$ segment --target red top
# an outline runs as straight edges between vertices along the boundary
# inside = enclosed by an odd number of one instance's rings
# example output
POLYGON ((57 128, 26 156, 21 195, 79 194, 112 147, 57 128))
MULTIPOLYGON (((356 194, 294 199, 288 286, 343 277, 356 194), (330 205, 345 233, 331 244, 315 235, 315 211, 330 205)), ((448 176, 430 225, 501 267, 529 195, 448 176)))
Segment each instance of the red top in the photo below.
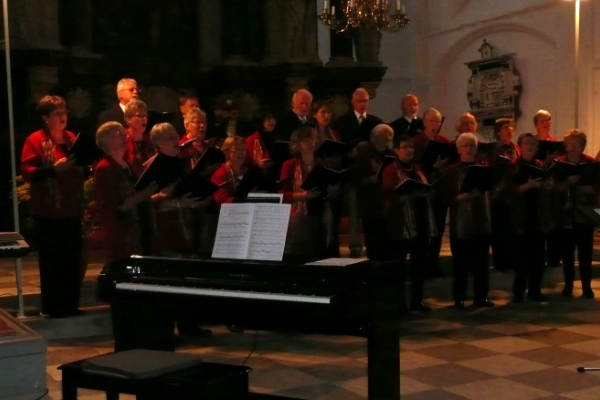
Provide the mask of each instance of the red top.
POLYGON ((281 191, 284 194, 283 201, 291 204, 292 200, 294 192, 294 180, 296 176, 296 170, 298 166, 300 166, 301 176, 301 180, 303 183, 307 176, 306 169, 303 162, 301 158, 296 157, 285 161, 282 167, 280 178, 281 182, 285 180, 285 183, 281 191))
POLYGON ((539 140, 557 141, 558 141, 557 138, 549 134, 547 139, 540 139, 539 135, 535 135, 535 137, 539 140))
POLYGON ((144 133, 142 137, 142 141, 138 143, 134 140, 128 129, 127 130, 127 149, 124 156, 125 161, 133 168, 133 171, 136 176, 140 176, 144 169, 144 163, 154 155, 156 154, 156 150, 148 134, 144 133))
POLYGON ((231 168, 228 167, 226 163, 223 163, 211 177, 211 181, 215 184, 221 186, 213 193, 213 197, 216 203, 219 205, 223 203, 232 203, 235 198, 233 195, 236 186, 236 182, 238 182, 238 177, 234 178, 232 175, 231 168))
POLYGON ((339 133, 335 130, 328 126, 326 127, 325 128, 325 137, 320 137, 318 127, 313 127, 312 130, 316 140, 316 147, 317 147, 326 139, 339 142, 340 140, 341 142, 341 137, 339 133))
MULTIPOLYGON (((83 181, 82 172, 79 167, 73 167, 64 171, 58 172, 52 167, 56 161, 67 156, 64 149, 53 141, 49 133, 43 129, 33 133, 26 139, 21 156, 21 173, 26 182, 30 182, 30 189, 31 197, 29 202, 31 215, 49 218, 63 218, 80 217, 82 210, 82 195, 83 181)), ((64 130, 65 147, 70 148, 75 139, 75 135, 71 132, 64 130)))
POLYGON ((136 251, 139 240, 139 231, 134 210, 121 213, 118 208, 133 192, 134 177, 131 172, 131 168, 124 168, 114 159, 106 155, 97 165, 94 177, 94 197, 96 202, 101 233, 102 234, 105 262, 127 257, 136 251))
POLYGON ((255 131, 254 133, 246 138, 246 150, 247 154, 246 159, 256 164, 261 160, 269 158, 268 150, 265 145, 259 132, 255 131), (258 149, 256 143, 257 139, 259 144, 259 148, 258 149))

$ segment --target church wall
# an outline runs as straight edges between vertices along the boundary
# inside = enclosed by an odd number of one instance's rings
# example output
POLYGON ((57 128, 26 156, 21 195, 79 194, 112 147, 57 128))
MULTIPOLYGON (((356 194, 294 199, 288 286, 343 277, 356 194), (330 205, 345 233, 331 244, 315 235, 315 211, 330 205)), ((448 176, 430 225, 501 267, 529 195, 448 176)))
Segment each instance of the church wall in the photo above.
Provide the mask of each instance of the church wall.
MULTIPOLYGON (((383 34, 380 59, 388 70, 371 104, 371 111, 385 120, 391 120, 400 115, 398 100, 403 95, 412 91, 420 97, 422 111, 429 107, 437 107, 447 118, 443 131, 451 137, 455 135, 453 123, 461 114, 469 110, 466 94, 470 70, 464 63, 480 59, 478 49, 485 38, 494 48, 494 56, 514 53, 515 65, 521 76, 522 91, 520 101, 521 116, 516 120, 516 134, 534 130, 532 119, 537 109, 545 108, 553 114, 552 134, 561 137, 575 124, 574 17, 574 2, 555 0, 528 0, 508 1, 486 0, 405 0, 406 10, 413 23, 396 33, 387 32, 383 34)), ((595 154, 600 148, 600 114, 595 113, 600 107, 600 4, 593 0, 581 0, 579 92, 579 110, 578 127, 586 132, 589 136, 587 153, 595 154)), ((324 36, 320 28, 319 40, 320 54, 323 54, 324 36)))

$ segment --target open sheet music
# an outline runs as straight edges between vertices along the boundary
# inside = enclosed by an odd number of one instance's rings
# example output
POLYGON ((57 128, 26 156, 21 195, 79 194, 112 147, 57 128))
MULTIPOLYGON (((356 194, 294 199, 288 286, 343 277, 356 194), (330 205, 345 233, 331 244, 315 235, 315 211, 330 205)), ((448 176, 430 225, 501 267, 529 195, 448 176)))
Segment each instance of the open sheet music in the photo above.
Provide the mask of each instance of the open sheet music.
POLYGON ((237 203, 233 204, 222 204, 218 224, 212 258, 218 258, 281 261, 283 257, 291 207, 289 204, 255 203, 237 203))

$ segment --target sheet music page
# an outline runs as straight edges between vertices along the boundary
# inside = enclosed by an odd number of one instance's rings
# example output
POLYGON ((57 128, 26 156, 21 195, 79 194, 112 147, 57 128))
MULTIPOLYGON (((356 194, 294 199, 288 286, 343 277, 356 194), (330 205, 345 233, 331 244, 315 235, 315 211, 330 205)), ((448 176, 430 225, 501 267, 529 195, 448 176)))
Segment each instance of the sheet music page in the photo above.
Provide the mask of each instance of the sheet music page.
POLYGON ((283 257, 291 208, 291 204, 254 203, 255 209, 252 231, 248 253, 248 259, 259 260, 264 260, 281 261, 283 257))
POLYGON ((332 266, 339 266, 341 267, 366 261, 367 260, 363 258, 359 259, 353 258, 329 258, 304 264, 307 265, 311 265, 332 266))
POLYGON ((234 204, 222 204, 220 211, 216 236, 212 254, 213 258, 247 259, 250 239, 251 235, 255 204, 247 203, 236 203, 234 204))
MULTIPOLYGON (((280 204, 283 203, 283 194, 281 193, 264 193, 250 192, 247 197, 247 198, 258 199, 264 199, 267 201, 273 199, 278 199, 280 204)), ((260 201, 254 201, 257 203, 260 201)))

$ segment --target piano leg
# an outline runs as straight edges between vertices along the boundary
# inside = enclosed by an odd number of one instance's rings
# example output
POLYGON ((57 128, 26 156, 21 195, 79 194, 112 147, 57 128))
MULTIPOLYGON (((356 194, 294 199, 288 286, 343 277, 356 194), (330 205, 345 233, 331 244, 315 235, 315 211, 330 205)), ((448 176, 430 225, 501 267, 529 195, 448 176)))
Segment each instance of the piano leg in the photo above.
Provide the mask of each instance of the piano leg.
POLYGON ((115 351, 122 351, 132 349, 146 349, 155 350, 174 351, 175 345, 175 337, 174 333, 175 323, 174 319, 164 308, 157 304, 129 301, 116 296, 111 303, 111 315, 115 345, 115 351))
POLYGON ((371 331, 367 338, 368 342, 368 400, 400 400, 400 361, 399 330, 400 320, 398 314, 398 290, 394 288, 393 292, 389 290, 382 290, 377 296, 379 300, 373 303, 376 307, 373 311, 373 315, 371 331))

